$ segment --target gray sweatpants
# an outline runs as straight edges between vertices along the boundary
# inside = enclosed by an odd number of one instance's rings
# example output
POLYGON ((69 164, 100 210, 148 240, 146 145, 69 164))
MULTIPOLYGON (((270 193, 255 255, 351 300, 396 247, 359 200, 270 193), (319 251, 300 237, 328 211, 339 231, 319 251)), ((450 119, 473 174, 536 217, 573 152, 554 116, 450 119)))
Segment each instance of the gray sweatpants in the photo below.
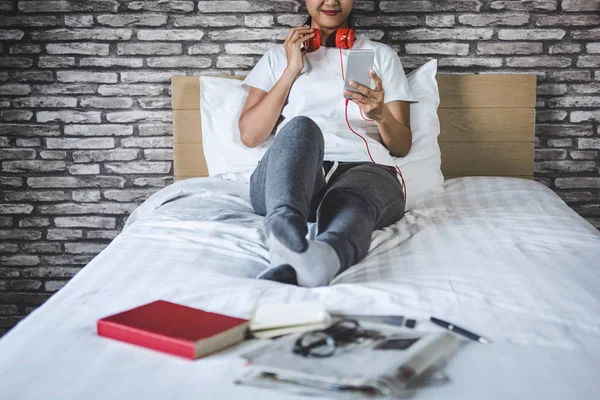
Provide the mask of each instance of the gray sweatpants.
POLYGON ((340 272, 355 264, 365 257, 369 249, 373 231, 394 223, 401 219, 405 211, 402 188, 395 172, 386 167, 368 162, 336 163, 324 161, 324 140, 321 130, 313 120, 307 117, 301 116, 294 118, 283 127, 259 163, 250 179, 250 199, 255 212, 264 216, 267 230, 270 218, 277 214, 285 214, 291 222, 290 229, 303 238, 308 234, 307 222, 317 222, 317 240, 325 242, 335 249, 341 261, 340 272), (335 164, 336 168, 333 174, 328 175, 335 164))

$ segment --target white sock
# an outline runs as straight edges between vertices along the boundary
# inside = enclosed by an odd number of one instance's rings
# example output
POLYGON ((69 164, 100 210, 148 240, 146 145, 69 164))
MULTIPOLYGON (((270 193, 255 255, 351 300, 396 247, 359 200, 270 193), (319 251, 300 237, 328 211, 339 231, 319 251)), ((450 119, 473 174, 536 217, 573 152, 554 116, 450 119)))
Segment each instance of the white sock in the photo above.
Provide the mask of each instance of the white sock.
POLYGON ((302 252, 297 252, 292 250, 287 247, 272 234, 269 237, 269 242, 271 258, 271 266, 276 267, 280 265, 288 264, 296 271, 297 279, 299 286, 308 287, 326 286, 332 281, 340 269, 341 263, 335 250, 328 244, 320 241, 308 240, 308 248, 302 252))

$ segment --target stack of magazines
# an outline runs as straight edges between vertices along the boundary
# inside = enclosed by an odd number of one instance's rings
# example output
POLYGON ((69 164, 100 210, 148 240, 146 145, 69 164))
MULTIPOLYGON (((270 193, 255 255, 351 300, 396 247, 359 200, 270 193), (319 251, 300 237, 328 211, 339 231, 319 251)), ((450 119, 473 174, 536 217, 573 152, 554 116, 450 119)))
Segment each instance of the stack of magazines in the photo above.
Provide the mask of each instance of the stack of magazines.
MULTIPOLYGON (((367 327, 378 335, 351 343, 336 345, 332 352, 318 356, 296 351, 305 334, 299 333, 270 340, 263 346, 254 349, 243 356, 248 362, 243 375, 235 382, 239 384, 280 390, 290 393, 304 395, 322 395, 343 399, 404 398, 419 387, 442 384, 449 381, 440 368, 465 341, 451 332, 435 333, 420 333, 403 331, 383 324, 372 324, 367 327)), ((327 339, 327 345, 331 345, 332 341, 327 339)))

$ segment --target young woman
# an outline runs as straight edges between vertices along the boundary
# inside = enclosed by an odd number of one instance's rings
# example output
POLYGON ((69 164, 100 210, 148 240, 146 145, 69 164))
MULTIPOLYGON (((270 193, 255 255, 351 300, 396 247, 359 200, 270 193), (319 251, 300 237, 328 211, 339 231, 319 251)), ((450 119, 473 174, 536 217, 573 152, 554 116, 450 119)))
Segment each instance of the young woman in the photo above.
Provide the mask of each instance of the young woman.
POLYGON ((310 17, 305 26, 291 29, 283 45, 276 45, 267 51, 242 83, 249 93, 239 121, 242 142, 249 147, 258 146, 275 133, 275 138, 250 178, 250 199, 255 212, 265 216, 264 225, 270 250, 270 268, 259 277, 309 287, 328 285, 335 276, 365 257, 369 249, 373 231, 397 222, 404 214, 404 200, 403 181, 394 166, 392 156, 405 156, 411 148, 412 136, 410 128, 409 103, 412 99, 404 71, 396 52, 388 46, 358 35, 351 49, 372 49, 375 54, 374 67, 371 73, 374 89, 355 83, 351 86, 361 93, 344 92, 343 71, 350 49, 334 48, 337 29, 348 28, 354 0, 306 0, 306 7, 310 17), (321 47, 313 51, 306 51, 303 45, 316 36, 315 30, 319 30, 321 47), (314 240, 307 239, 307 222, 317 222, 318 232, 314 240), (350 96, 350 103, 344 99, 345 94, 350 96))

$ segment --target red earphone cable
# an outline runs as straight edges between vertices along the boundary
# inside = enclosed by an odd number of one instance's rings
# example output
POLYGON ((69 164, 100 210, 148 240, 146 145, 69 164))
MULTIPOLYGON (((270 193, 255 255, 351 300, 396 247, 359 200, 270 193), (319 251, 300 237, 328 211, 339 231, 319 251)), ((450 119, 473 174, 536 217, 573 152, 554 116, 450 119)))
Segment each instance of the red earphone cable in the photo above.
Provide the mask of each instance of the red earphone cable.
MULTIPOLYGON (((348 117, 348 109, 349 99, 345 99, 345 117, 348 128, 356 135, 364 141, 368 154, 370 159, 373 164, 377 164, 374 160, 371 155, 370 150, 368 143, 364 137, 352 129, 348 117)), ((406 185, 401 171, 398 166, 394 165, 394 169, 396 173, 400 176, 402 183, 402 187, 404 195, 404 208, 406 208, 407 194, 406 185)), ((345 81, 344 74, 342 54, 342 50, 339 48, 340 54, 340 62, 342 74, 342 80, 345 81)), ((361 110, 359 106, 361 117, 366 121, 373 121, 365 118, 362 113, 362 108, 361 110)))

